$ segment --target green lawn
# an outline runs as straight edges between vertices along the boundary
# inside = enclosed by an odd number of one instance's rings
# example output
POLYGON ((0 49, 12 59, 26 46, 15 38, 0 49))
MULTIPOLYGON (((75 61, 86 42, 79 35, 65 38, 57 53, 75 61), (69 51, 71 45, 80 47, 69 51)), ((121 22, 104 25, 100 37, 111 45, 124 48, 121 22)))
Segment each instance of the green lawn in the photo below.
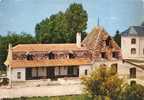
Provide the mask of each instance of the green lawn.
POLYGON ((91 97, 89 97, 84 95, 78 95, 80 96, 74 95, 76 96, 63 96, 49 97, 23 97, 19 98, 7 99, 2 99, 5 100, 93 100, 89 98, 91 97))

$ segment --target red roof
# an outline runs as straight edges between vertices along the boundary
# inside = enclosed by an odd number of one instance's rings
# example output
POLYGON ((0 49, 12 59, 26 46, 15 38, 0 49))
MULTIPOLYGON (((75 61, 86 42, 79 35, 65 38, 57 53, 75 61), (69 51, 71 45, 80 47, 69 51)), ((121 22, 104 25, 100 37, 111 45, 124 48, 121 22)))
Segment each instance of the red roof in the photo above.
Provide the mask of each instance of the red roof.
POLYGON ((55 66, 53 67, 58 66, 67 66, 80 65, 84 65, 91 64, 91 63, 90 59, 82 58, 77 59, 79 58, 75 59, 59 59, 45 60, 13 60, 10 64, 11 67, 14 68, 20 68, 35 67, 50 67, 55 66))
POLYGON ((88 50, 84 47, 78 47, 77 45, 73 43, 74 44, 21 44, 15 46, 15 48, 14 46, 12 50, 15 52, 20 52, 35 51, 66 51, 81 50, 88 50))

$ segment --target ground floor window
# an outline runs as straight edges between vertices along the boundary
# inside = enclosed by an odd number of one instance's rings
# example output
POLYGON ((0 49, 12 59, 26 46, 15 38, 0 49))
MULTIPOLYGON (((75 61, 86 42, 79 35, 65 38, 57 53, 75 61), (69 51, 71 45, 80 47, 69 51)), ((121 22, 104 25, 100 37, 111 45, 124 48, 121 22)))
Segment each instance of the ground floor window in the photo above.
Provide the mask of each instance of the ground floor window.
POLYGON ((111 69, 113 74, 116 74, 118 70, 118 64, 116 63, 111 65, 111 69))
POLYGON ((136 78, 136 68, 130 68, 130 78, 136 78))
POLYGON ((86 70, 85 70, 85 74, 86 76, 88 71, 86 70))
POLYGON ((17 72, 17 79, 21 79, 21 72, 17 72))

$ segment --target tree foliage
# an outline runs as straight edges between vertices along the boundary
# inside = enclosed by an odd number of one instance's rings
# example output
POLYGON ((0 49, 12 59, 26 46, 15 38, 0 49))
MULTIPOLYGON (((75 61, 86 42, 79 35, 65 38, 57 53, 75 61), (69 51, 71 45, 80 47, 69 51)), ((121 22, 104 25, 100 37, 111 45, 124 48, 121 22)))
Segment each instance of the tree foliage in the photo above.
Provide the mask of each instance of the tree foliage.
POLYGON ((117 77, 119 76, 115 75, 114 75, 110 68, 107 68, 103 66, 104 67, 100 67, 94 70, 90 75, 90 76, 80 78, 82 79, 82 83, 84 86, 84 92, 89 95, 95 98, 95 97, 99 96, 104 97, 108 97, 113 100, 118 100, 118 94, 120 94, 122 88, 123 80, 117 77))
POLYGON ((60 43, 71 42, 75 42, 76 31, 77 32, 81 32, 82 34, 83 39, 86 35, 85 31, 87 27, 87 22, 88 18, 87 17, 87 13, 83 8, 81 4, 78 4, 74 3, 69 6, 69 8, 67 8, 65 12, 59 12, 56 14, 52 15, 48 18, 47 18, 36 25, 35 29, 35 33, 37 40, 41 43, 60 43))
POLYGON ((6 59, 8 47, 9 42, 10 43, 14 46, 18 44, 24 44, 35 43, 36 42, 34 37, 32 35, 22 32, 21 34, 11 33, 11 32, 7 34, 9 35, 4 36, 0 36, 0 66, 3 66, 3 64, 6 59))
POLYGON ((127 85, 123 92, 122 91, 122 95, 121 98, 122 96, 121 100, 144 100, 144 86, 143 86, 139 84, 134 84, 130 85, 127 85))
POLYGON ((121 47, 121 35, 119 31, 120 30, 117 30, 115 36, 113 37, 116 43, 121 47))
POLYGON ((117 75, 118 74, 114 74, 111 68, 107 68, 104 66, 100 66, 102 67, 97 68, 91 72, 92 73, 88 76, 85 76, 81 77, 82 83, 84 86, 84 93, 92 97, 92 99, 97 100, 144 100, 144 86, 137 84, 135 83, 137 82, 130 82, 133 84, 130 84, 130 85, 125 82, 124 81, 124 80, 119 78, 117 75), (98 99, 99 98, 101 99, 98 99))
POLYGON ((144 22, 142 22, 141 26, 144 26, 144 22))

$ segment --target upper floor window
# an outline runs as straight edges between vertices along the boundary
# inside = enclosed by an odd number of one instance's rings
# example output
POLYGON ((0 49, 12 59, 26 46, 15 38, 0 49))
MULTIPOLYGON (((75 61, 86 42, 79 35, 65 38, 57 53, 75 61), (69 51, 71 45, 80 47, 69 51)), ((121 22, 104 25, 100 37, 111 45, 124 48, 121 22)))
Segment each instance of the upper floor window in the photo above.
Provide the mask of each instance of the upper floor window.
POLYGON ((55 56, 51 51, 48 55, 49 59, 55 59, 55 56))
POLYGON ((135 48, 131 48, 131 54, 136 54, 136 49, 135 48))
POLYGON ((119 53, 117 52, 112 52, 112 57, 115 58, 119 58, 119 53))
POLYGON ((134 38, 131 39, 131 44, 136 44, 136 39, 134 38))
POLYGON ((33 60, 33 55, 29 53, 27 54, 26 55, 26 59, 29 60, 33 60))
POLYGON ((75 58, 74 54, 70 53, 69 52, 69 57, 70 59, 75 58))
POLYGON ((21 79, 21 72, 17 72, 17 79, 21 79))
POLYGON ((108 58, 106 56, 106 52, 101 52, 101 57, 104 58, 108 58))
POLYGON ((109 35, 108 38, 106 40, 106 46, 109 46, 110 45, 111 37, 109 35))

